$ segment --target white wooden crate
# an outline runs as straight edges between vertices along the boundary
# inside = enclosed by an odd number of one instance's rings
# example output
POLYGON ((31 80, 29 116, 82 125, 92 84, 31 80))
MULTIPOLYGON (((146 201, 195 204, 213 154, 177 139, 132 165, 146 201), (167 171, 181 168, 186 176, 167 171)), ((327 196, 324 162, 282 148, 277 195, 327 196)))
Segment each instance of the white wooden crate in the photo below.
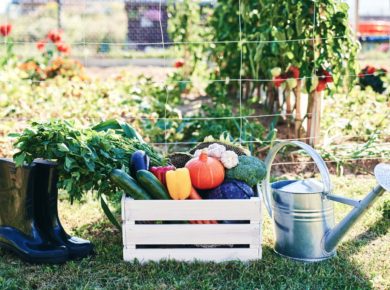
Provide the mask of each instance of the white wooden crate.
POLYGON ((239 260, 246 261, 260 259, 262 254, 261 247, 261 201, 258 197, 245 200, 136 200, 127 197, 122 197, 122 209, 124 256, 125 261, 136 259, 142 262, 149 261, 158 261, 162 259, 170 259, 186 261, 219 261, 239 260), (250 222, 243 224, 140 224, 136 221, 187 221, 190 220, 244 220, 250 222), (199 247, 199 245, 220 245, 216 248, 209 248, 199 247))

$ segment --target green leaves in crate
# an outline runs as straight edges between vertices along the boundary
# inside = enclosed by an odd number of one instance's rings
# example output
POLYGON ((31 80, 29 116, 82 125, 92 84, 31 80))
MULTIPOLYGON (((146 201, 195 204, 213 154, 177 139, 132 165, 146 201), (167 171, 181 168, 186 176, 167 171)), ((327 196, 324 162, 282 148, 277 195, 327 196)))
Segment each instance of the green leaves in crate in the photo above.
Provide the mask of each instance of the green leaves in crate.
POLYGON ((144 150, 151 160, 151 164, 155 166, 161 166, 166 164, 166 159, 147 144, 140 141, 140 137, 130 125, 116 121, 104 122, 95 126, 98 131, 89 128, 83 129, 76 128, 73 123, 61 120, 53 120, 45 123, 32 123, 32 128, 26 129, 21 135, 12 135, 18 137, 15 146, 19 151, 14 155, 14 159, 19 167, 24 163, 31 163, 35 158, 40 158, 57 161, 59 173, 59 188, 65 189, 69 194, 72 200, 81 198, 85 192, 92 190, 97 192, 99 196, 104 195, 110 196, 117 192, 116 186, 110 182, 110 174, 113 169, 118 168, 128 170, 130 155, 137 150, 144 150))

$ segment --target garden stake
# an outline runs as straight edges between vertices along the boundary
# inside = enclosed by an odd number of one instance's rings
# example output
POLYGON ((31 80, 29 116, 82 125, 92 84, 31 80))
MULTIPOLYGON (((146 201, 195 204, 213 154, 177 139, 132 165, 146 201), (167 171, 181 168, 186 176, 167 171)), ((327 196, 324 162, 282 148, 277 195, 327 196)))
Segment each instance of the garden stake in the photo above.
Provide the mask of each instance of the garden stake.
POLYGON ((297 260, 308 262, 314 262, 323 260, 333 257, 336 253, 336 246, 347 232, 358 219, 374 202, 380 196, 386 191, 390 191, 390 164, 380 164, 375 167, 375 175, 379 184, 362 200, 356 200, 332 194, 329 172, 324 161, 313 148, 303 142, 292 141, 290 142, 281 142, 272 148, 265 161, 267 169, 267 175, 262 185, 262 190, 265 204, 269 214, 273 219, 276 239, 274 250, 279 254, 297 260), (322 179, 322 184, 314 179, 300 180, 288 180, 278 181, 270 184, 270 172, 273 160, 280 149, 289 145, 297 146, 306 151, 318 166, 322 179), (351 211, 339 224, 335 225, 334 216, 333 201, 343 203, 354 207, 351 211))

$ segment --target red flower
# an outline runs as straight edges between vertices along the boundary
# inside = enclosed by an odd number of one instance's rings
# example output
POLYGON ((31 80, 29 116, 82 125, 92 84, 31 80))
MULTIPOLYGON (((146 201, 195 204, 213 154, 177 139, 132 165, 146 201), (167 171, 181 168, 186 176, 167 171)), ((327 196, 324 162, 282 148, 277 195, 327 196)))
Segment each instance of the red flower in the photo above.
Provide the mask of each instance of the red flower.
POLYGON ((5 25, 1 25, 0 28, 0 34, 4 37, 8 36, 11 32, 12 28, 12 25, 10 24, 3 24, 5 25))
POLYGON ((376 68, 372 66, 367 66, 366 69, 367 74, 374 74, 376 72, 376 68))
POLYGON ((365 74, 363 73, 359 73, 358 76, 360 78, 364 78, 365 76, 365 74))
POLYGON ((326 89, 327 82, 326 79, 320 79, 316 89, 317 92, 320 92, 326 89))
POLYGON ((45 40, 41 40, 37 42, 36 45, 37 49, 42 52, 44 52, 46 44, 46 41, 45 40))
POLYGON ((50 31, 47 35, 47 38, 51 40, 54 43, 60 42, 62 40, 60 32, 55 30, 50 31))
POLYGON ((290 66, 289 71, 290 72, 291 72, 293 78, 298 79, 300 75, 300 73, 299 68, 298 68, 294 66, 290 66))
POLYGON ((274 77, 273 80, 275 87, 279 88, 285 81, 285 80, 282 75, 280 76, 274 77))
POLYGON ((70 49, 71 48, 67 45, 63 43, 57 43, 56 46, 58 51, 65 54, 68 53, 69 53, 70 49))
POLYGON ((185 63, 184 60, 180 59, 178 60, 174 63, 174 67, 176 68, 180 68, 183 67, 185 63))

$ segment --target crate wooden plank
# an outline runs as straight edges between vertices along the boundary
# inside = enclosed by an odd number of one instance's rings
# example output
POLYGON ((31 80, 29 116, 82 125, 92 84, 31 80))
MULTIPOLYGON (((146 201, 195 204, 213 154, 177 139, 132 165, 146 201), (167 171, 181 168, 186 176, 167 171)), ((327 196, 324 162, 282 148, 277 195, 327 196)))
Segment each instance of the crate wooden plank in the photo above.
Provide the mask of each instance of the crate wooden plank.
POLYGON ((261 248, 227 248, 209 249, 211 248, 203 249, 134 249, 130 249, 124 248, 124 261, 132 261, 133 259, 137 259, 142 262, 153 261, 159 261, 163 259, 172 259, 180 261, 193 261, 197 260, 202 261, 213 261, 218 262, 238 260, 244 261, 260 259, 262 254, 261 248))
POLYGON ((182 224, 144 225, 124 223, 123 228, 126 233, 124 245, 142 244, 145 245, 162 245, 167 244, 171 245, 194 244, 247 244, 258 245, 260 238, 260 223, 254 224, 222 224, 204 225, 182 224))
POLYGON ((124 202, 124 221, 132 220, 135 221, 141 220, 145 221, 156 220, 250 220, 261 221, 261 202, 260 198, 255 198, 244 200, 184 200, 180 201, 164 200, 133 200, 127 197, 124 202))

